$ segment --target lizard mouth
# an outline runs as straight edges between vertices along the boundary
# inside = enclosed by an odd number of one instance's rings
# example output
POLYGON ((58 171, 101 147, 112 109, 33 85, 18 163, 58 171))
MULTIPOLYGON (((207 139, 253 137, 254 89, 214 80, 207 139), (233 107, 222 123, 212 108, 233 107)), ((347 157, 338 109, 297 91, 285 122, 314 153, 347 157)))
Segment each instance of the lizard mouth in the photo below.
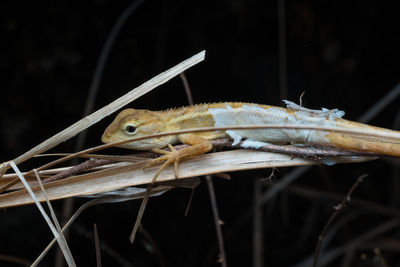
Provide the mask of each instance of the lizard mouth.
POLYGON ((103 134, 101 138, 101 141, 104 143, 109 143, 113 141, 111 139, 110 141, 110 136, 108 134, 104 133, 103 134))

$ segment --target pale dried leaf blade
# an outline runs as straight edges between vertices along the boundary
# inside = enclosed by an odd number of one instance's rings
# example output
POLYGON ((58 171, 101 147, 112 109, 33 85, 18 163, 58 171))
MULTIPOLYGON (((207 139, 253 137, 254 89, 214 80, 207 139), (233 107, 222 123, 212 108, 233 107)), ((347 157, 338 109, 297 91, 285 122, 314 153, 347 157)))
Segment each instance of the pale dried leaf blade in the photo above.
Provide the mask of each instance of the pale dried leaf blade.
MULTIPOLYGON (((59 242, 60 248, 65 256, 67 254, 69 259, 73 259, 73 257, 68 245, 68 244, 62 231, 60 225, 53 209, 51 203, 48 198, 45 190, 41 181, 39 174, 35 168, 34 172, 40 187, 41 191, 44 195, 49 210, 54 224, 56 228, 59 235, 59 242)), ((69 262, 69 265, 75 266, 75 265, 74 261, 70 264, 69 262)), ((68 261, 67 257, 66 260, 68 261)))
MULTIPOLYGON (((64 232, 84 210, 94 205, 108 203, 122 202, 125 201, 142 198, 145 194, 147 190, 140 188, 130 188, 128 189, 124 189, 125 193, 119 194, 122 192, 117 192, 113 191, 113 193, 93 196, 97 198, 87 202, 78 209, 75 212, 64 226, 60 232, 64 232)), ((55 237, 41 253, 31 266, 37 266, 43 258, 45 256, 55 243, 56 240, 55 237)), ((173 188, 169 186, 160 186, 153 188, 150 196, 159 196, 173 188)))
MULTIPOLYGON (((25 186, 28 192, 27 193, 31 198, 32 200, 37 206, 53 234, 57 240, 61 248, 62 248, 66 245, 61 238, 54 225, 44 210, 38 199, 26 181, 26 180, 16 165, 13 161, 12 162, 11 160, 10 165, 21 180, 21 181, 25 186)), ((76 266, 76 265, 72 256, 67 250, 63 249, 62 250, 63 254, 65 259, 66 259, 68 266, 76 266)), ((43 192, 41 192, 43 196, 44 196, 43 192)))
MULTIPOLYGON (((205 50, 184 61, 164 72, 158 75, 127 93, 106 106, 102 108, 82 119, 55 135, 21 155, 14 160, 15 164, 18 164, 38 154, 48 150, 61 143, 71 138, 107 116, 136 99, 168 81, 182 72, 200 62, 204 60, 205 56, 205 50)), ((1 166, 5 169, 9 168, 8 164, 4 164, 1 166)))
MULTIPOLYGON (((264 168, 310 165, 320 164, 318 161, 308 160, 300 158, 294 158, 286 155, 244 149, 238 150, 212 153, 190 158, 180 163, 178 172, 179 178, 185 178, 225 172, 264 168)), ((145 163, 141 162, 107 169, 95 172, 72 177, 62 180, 50 183, 45 185, 46 191, 50 200, 110 191, 130 186, 149 184, 153 178, 159 166, 143 170, 145 163)), ((33 202, 25 190, 21 190, 0 195, 0 208, 30 204, 33 202)), ((175 180, 173 168, 169 167, 162 172, 156 182, 175 180)), ((353 162, 359 162, 369 160, 372 158, 360 157, 356 157, 353 162)), ((38 192, 37 196, 42 202, 44 199, 43 195, 38 192)), ((38 191, 38 187, 33 189, 38 191)))

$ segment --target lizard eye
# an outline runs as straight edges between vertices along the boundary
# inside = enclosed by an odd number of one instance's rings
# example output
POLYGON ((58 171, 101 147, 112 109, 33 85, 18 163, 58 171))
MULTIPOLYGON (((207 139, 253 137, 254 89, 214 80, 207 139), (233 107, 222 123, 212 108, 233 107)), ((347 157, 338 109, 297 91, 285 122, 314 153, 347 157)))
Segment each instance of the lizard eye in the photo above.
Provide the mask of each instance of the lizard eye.
POLYGON ((124 133, 126 133, 128 135, 133 135, 137 132, 137 128, 136 125, 135 125, 131 123, 128 123, 124 125, 123 128, 124 133))

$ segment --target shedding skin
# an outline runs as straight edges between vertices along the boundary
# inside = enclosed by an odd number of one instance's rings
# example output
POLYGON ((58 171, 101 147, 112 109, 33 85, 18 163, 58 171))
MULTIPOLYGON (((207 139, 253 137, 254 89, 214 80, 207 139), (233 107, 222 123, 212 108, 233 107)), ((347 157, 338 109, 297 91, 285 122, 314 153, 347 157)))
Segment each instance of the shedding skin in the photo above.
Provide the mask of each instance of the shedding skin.
MULTIPOLYGON (((399 132, 341 119, 345 112, 336 109, 332 110, 313 110, 302 107, 286 100, 287 108, 248 103, 232 102, 227 102, 197 105, 161 111, 156 111, 129 109, 121 111, 103 133, 101 142, 108 143, 154 134, 201 127, 219 127, 243 125, 283 124, 305 124, 313 126, 319 126, 340 127, 354 129, 361 131, 372 130, 382 132, 395 133, 399 132)), ((253 130, 215 131, 183 134, 175 136, 167 136, 149 139, 124 144, 120 147, 138 150, 150 150, 162 154, 159 158, 153 159, 145 168, 164 162, 153 178, 153 182, 167 166, 174 164, 174 174, 178 178, 178 165, 181 160, 208 152, 213 148, 209 140, 230 137, 236 142, 247 138, 248 144, 272 143, 277 144, 301 144, 313 146, 332 147, 348 150, 353 150, 378 153, 393 156, 400 157, 400 144, 383 138, 359 136, 352 134, 347 134, 314 130, 274 129, 253 130), (171 146, 178 143, 191 145, 180 150, 176 150, 171 146), (168 146, 170 151, 160 150, 168 146)), ((250 145, 248 148, 257 148, 250 145)))

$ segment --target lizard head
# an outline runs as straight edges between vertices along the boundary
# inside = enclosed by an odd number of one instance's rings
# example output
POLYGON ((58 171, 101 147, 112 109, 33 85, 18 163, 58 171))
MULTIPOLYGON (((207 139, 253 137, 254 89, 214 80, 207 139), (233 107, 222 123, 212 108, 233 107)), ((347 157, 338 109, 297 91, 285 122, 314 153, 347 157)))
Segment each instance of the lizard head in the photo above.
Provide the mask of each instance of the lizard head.
MULTIPOLYGON (((111 124, 107 127, 102 136, 101 141, 104 143, 108 143, 125 140, 137 137, 140 137, 157 133, 164 132, 165 130, 165 124, 161 117, 155 112, 147 110, 125 109, 119 113, 111 124)), ((147 139, 126 143, 119 146, 121 147, 139 150, 147 150, 155 148, 162 148, 172 141, 170 136, 166 136, 164 137, 147 139)))

